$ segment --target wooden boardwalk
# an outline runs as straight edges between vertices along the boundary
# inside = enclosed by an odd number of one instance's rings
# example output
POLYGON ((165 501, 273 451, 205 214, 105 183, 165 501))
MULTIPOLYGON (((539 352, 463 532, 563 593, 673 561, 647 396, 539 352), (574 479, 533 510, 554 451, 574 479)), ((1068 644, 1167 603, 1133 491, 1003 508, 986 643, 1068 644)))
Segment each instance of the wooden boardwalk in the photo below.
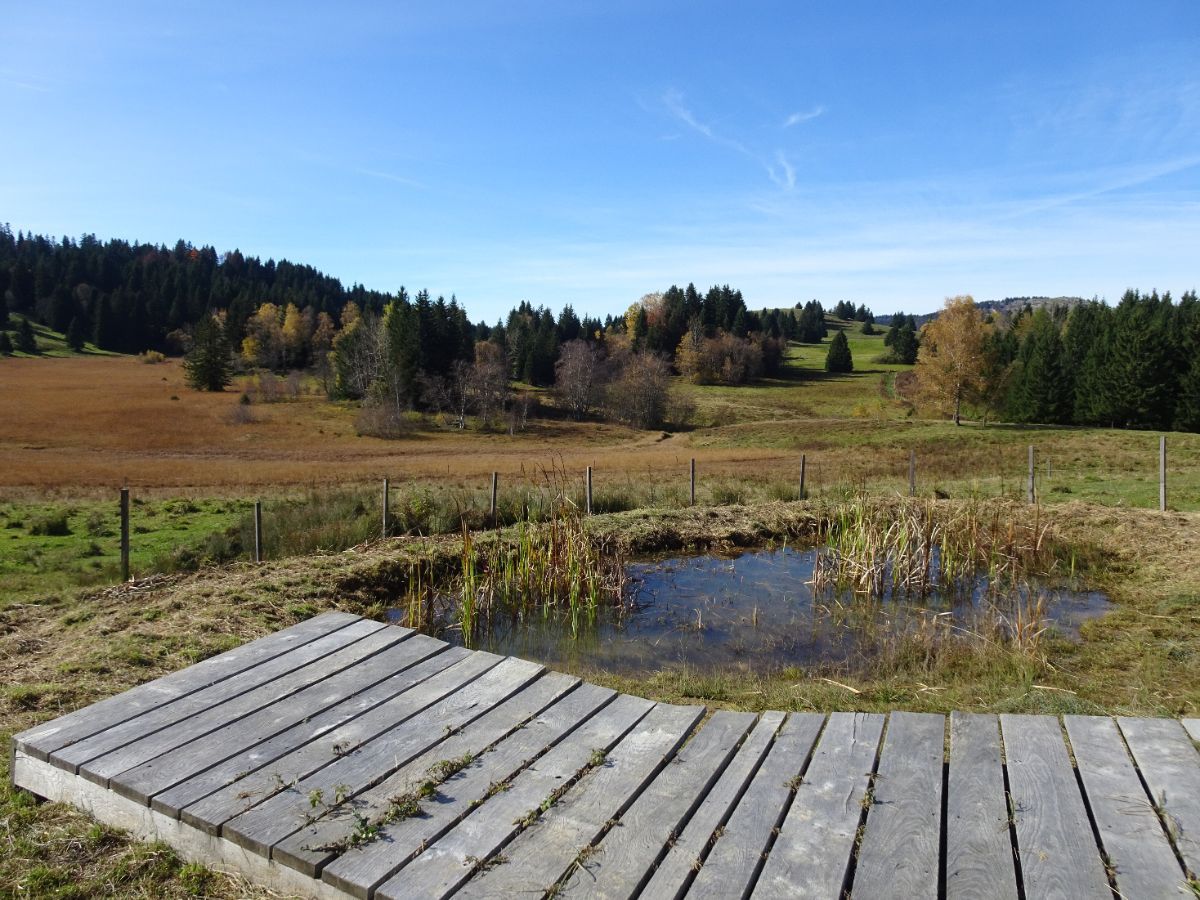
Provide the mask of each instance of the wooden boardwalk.
POLYGON ((341 613, 328 613, 15 736, 13 782, 39 795, 79 805, 103 821, 173 844, 185 857, 237 871, 278 891, 304 896, 402 898, 535 896, 642 897, 1174 898, 1195 896, 1187 882, 1200 868, 1200 721, 1076 716, 881 714, 737 713, 655 703, 595 686, 522 660, 455 648, 421 634, 341 613))

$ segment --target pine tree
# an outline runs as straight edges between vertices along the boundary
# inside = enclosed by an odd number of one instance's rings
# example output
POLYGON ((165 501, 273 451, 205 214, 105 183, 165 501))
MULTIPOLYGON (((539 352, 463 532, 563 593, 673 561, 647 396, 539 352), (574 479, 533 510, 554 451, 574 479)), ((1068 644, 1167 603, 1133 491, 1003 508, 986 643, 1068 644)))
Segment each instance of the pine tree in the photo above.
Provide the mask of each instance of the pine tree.
POLYGON ((15 346, 18 351, 29 354, 38 354, 39 350, 32 327, 28 318, 24 316, 18 328, 15 346))
POLYGON ((232 375, 229 347, 222 328, 212 317, 205 317, 196 326, 193 337, 193 347, 184 360, 185 373, 189 384, 196 390, 221 391, 230 383, 232 375))
POLYGON ((732 331, 733 335, 739 338, 746 338, 748 331, 747 318, 745 308, 739 308, 735 316, 732 325, 732 331))
POLYGON ((1200 432, 1200 357, 1193 359, 1190 366, 1181 377, 1175 412, 1175 429, 1193 432, 1200 432))
POLYGON ((76 316, 71 321, 66 332, 66 341, 69 348, 76 352, 82 352, 85 344, 84 326, 80 317, 76 316))
POLYGON ((849 373, 853 371, 853 361, 847 338, 844 332, 839 330, 831 341, 825 362, 825 371, 831 373, 849 373))
POLYGON ((0 292, 0 331, 6 330, 9 325, 9 315, 7 303, 4 298, 3 292, 0 292))
POLYGON ((1048 424, 1064 424, 1070 422, 1073 410, 1073 388, 1070 374, 1065 364, 1065 354, 1058 327, 1044 308, 1039 308, 1033 315, 1030 330, 1021 347, 1010 398, 1010 413, 1015 420, 1048 424))
POLYGON ((0 331, 0 355, 12 356, 14 350, 8 332, 4 331, 0 331))

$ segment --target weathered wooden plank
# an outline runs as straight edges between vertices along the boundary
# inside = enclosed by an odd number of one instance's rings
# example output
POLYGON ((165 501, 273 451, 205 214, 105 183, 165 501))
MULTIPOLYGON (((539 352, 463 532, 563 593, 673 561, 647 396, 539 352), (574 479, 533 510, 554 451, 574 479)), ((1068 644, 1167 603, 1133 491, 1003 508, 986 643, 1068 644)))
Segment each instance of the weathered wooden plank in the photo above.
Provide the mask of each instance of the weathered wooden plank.
POLYGON ((34 727, 14 736, 16 747, 38 760, 47 760, 50 753, 181 697, 214 684, 359 620, 358 616, 340 612, 327 612, 165 676, 34 727))
MULTIPOLYGON (((180 819, 215 834, 224 822, 253 808, 260 803, 321 769, 340 757, 441 700, 496 665, 500 659, 494 655, 465 651, 458 662, 423 680, 414 688, 376 706, 366 712, 275 759, 268 765, 240 774, 224 787, 185 807, 180 812, 180 819)), ((423 666, 440 662, 443 653, 423 666)))
POLYGON ((1166 823, 1168 834, 1192 876, 1200 876, 1200 755, 1178 722, 1167 719, 1138 719, 1121 717, 1118 722, 1156 807, 1166 823))
POLYGON ((1000 744, 999 722, 995 716, 952 712, 950 719, 950 756, 946 803, 946 900, 1016 900, 1018 893, 1000 744))
POLYGON ((753 884, 774 831, 783 818, 799 781, 805 772, 824 719, 822 715, 797 713, 790 716, 780 729, 769 752, 700 869, 688 892, 689 897, 740 897, 745 895, 753 884))
POLYGON ((764 712, 758 723, 723 772, 717 783, 703 800, 652 875, 644 889, 643 896, 668 900, 680 897, 703 862, 703 856, 714 836, 732 814, 734 807, 767 754, 777 731, 784 720, 784 713, 764 712))
POLYGON ((756 716, 748 713, 717 712, 648 786, 582 863, 570 874, 558 896, 585 898, 628 898, 634 896, 687 817, 708 792, 754 723, 756 716))
POLYGON ((1024 891, 1028 900, 1109 896, 1110 890, 1102 860, 1067 751, 1059 721, 1054 716, 1001 715, 1001 724, 1024 891))
MULTIPOLYGON (((386 627, 272 681, 245 692, 225 702, 220 702, 158 730, 132 740, 120 747, 79 765, 79 774, 97 783, 116 789, 115 783, 124 772, 231 723, 242 724, 245 719, 278 702, 292 702, 297 693, 320 683, 346 669, 351 668, 406 639, 409 635, 398 635, 386 627)), ((145 803, 145 797, 130 796, 145 803)))
POLYGON ((508 898, 517 893, 543 886, 549 891, 604 833, 610 822, 621 815, 676 752, 705 713, 703 707, 658 706, 609 753, 602 764, 593 768, 575 785, 549 807, 535 823, 516 836, 503 852, 508 861, 482 871, 458 893, 463 898, 508 898))
MULTIPOLYGON (((332 759, 330 763, 290 787, 222 826, 222 835, 247 848, 266 854, 272 845, 303 827, 323 801, 314 802, 314 797, 334 798, 340 795, 351 796, 378 783, 433 745, 520 690, 543 671, 541 665, 508 657, 463 688, 415 716, 402 727, 398 725, 364 743, 356 749, 332 759)), ((477 650, 470 659, 489 656, 477 650)))
POLYGON ((1200 718, 1188 718, 1182 720, 1181 723, 1193 741, 1200 742, 1200 718))
MULTIPOLYGON (((387 681, 382 700, 411 686, 402 674, 409 668, 446 649, 445 643, 424 635, 416 635, 368 655, 301 688, 299 679, 292 684, 300 689, 284 695, 281 682, 272 683, 271 688, 279 686, 270 702, 240 719, 234 719, 224 707, 215 708, 196 718, 216 716, 216 727, 110 779, 111 788, 125 796, 143 802, 195 773, 204 771, 245 750, 261 744, 298 723, 316 718, 328 709, 387 681)), ((346 650, 367 650, 367 641, 361 641, 346 650)), ((322 662, 335 663, 336 653, 322 662)), ((302 680, 310 680, 310 674, 305 672, 302 680)))
MULTIPOLYGON (((238 781, 243 783, 232 793, 245 795, 236 808, 237 813, 247 808, 246 798, 262 798, 262 791, 274 786, 276 780, 272 777, 262 781, 268 787, 261 789, 250 781, 252 774, 362 715, 464 659, 471 652, 461 648, 449 648, 346 700, 323 712, 301 721, 277 735, 242 751, 209 768, 186 775, 185 779, 152 797, 151 806, 161 813, 177 818, 185 807, 195 804, 238 781)), ((329 754, 316 751, 322 765, 329 754)))
POLYGON ((869 807, 853 881, 853 893, 864 897, 899 896, 909 898, 937 898, 939 885, 942 783, 946 721, 942 715, 901 712, 892 712, 889 718, 874 785, 873 801, 869 807))
POLYGON ((541 804, 612 747, 655 707, 652 702, 622 694, 589 718, 551 750, 522 771, 505 790, 494 794, 376 890, 375 898, 408 897, 436 898, 448 896, 471 875, 473 864, 492 858, 498 849, 523 827, 523 821, 540 813, 541 804))
MULTIPOLYGON (((296 872, 278 866, 227 841, 198 831, 43 761, 36 760, 18 751, 13 772, 16 783, 38 796, 54 802, 71 804, 95 819, 137 840, 169 844, 183 860, 200 864, 204 868, 236 873, 273 897, 304 897, 310 900, 346 900, 331 889, 305 879, 296 872)), ((110 896, 126 892, 110 881, 103 888, 89 892, 91 896, 110 896)))
POLYGON ((1064 721, 1095 824, 1116 881, 1119 895, 1127 900, 1180 896, 1187 890, 1186 879, 1114 722, 1110 717, 1064 716, 1064 721))
MULTIPOLYGON (((435 797, 423 805, 423 814, 389 824, 381 830, 377 839, 363 846, 348 850, 322 870, 321 877, 327 883, 357 897, 366 898, 372 889, 386 880, 469 813, 567 735, 613 700, 616 692, 585 683, 541 713, 527 725, 518 729, 456 776, 440 786, 435 797)), ((292 844, 295 835, 274 849, 292 844)))
MULTIPOLYGON (((76 774, 81 765, 143 737, 167 728, 204 710, 229 701, 380 631, 389 626, 363 619, 205 688, 195 691, 51 753, 49 761, 76 774)), ((106 787, 104 780, 84 774, 106 787)))
POLYGON ((835 713, 831 714, 753 892, 753 897, 839 897, 845 884, 864 801, 874 769, 884 722, 882 714, 835 713))
POLYGON ((530 724, 530 720, 579 684, 579 679, 559 673, 550 673, 534 681, 465 726, 441 738, 378 784, 357 793, 345 804, 330 810, 314 822, 277 843, 272 849, 272 858, 314 876, 337 854, 310 848, 343 845, 363 818, 374 822, 391 812, 392 798, 412 794, 430 781, 430 769, 447 760, 474 759, 482 754, 488 763, 493 759, 492 745, 530 724))

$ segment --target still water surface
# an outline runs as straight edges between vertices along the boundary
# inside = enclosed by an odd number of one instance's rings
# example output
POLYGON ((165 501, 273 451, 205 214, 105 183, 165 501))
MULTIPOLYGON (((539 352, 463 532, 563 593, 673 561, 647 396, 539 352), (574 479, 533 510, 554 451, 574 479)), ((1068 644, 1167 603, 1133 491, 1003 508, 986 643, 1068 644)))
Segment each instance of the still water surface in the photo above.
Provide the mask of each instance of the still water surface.
MULTIPOLYGON (((674 557, 628 564, 629 603, 622 615, 604 609, 573 638, 567 617, 537 614, 523 620, 497 623, 476 641, 476 648, 545 662, 589 664, 630 675, 674 665, 737 670, 767 671, 789 666, 853 666, 899 633, 936 614, 963 629, 977 629, 981 615, 991 614, 982 577, 967 594, 949 600, 933 596, 918 600, 891 599, 879 602, 825 592, 816 597, 810 583, 817 550, 785 548, 753 551, 734 556, 674 557)), ((1068 637, 1077 637, 1080 624, 1105 612, 1111 605, 1101 592, 1037 589, 1045 598, 1045 623, 1068 637)), ((994 611, 1010 620, 1014 611, 1003 604, 994 611)), ((451 629, 443 637, 454 642, 459 634, 451 629)), ((1016 602, 1029 598, 1024 591, 1016 602)))

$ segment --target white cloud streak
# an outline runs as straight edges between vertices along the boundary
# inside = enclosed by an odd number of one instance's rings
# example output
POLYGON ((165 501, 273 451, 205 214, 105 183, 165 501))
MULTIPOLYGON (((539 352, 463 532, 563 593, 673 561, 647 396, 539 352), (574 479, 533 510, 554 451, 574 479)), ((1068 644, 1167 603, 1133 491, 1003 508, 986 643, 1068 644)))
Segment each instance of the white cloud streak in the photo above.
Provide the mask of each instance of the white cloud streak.
POLYGON ((824 114, 826 110, 823 105, 819 105, 806 112, 795 112, 789 115, 784 121, 782 125, 784 129, 790 128, 794 126, 817 118, 824 114))
POLYGON ((774 183, 788 191, 793 190, 796 182, 795 171, 782 150, 778 150, 775 157, 776 165, 768 165, 768 173, 774 183))
POLYGON ((786 158, 781 150, 777 150, 773 159, 766 158, 753 150, 742 142, 719 133, 709 125, 699 120, 684 103, 684 95, 676 89, 672 88, 663 93, 662 99, 664 106, 672 116, 711 142, 734 151, 758 164, 766 173, 772 182, 787 192, 794 188, 796 180, 794 169, 786 158))

